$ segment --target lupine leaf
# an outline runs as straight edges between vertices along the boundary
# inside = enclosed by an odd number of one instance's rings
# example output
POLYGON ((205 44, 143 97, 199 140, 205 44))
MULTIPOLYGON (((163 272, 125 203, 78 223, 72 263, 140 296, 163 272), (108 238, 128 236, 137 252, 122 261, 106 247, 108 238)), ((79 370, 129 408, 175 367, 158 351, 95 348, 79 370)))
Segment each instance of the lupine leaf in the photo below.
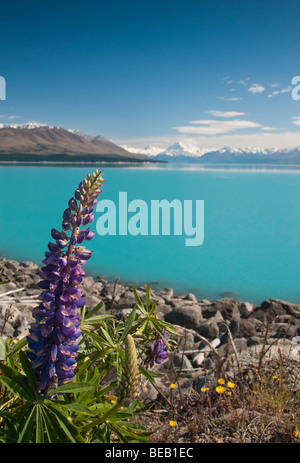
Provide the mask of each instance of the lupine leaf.
POLYGON ((19 355, 20 360, 23 368, 23 370, 26 375, 29 382, 33 389, 36 398, 38 398, 38 391, 37 384, 34 372, 30 363, 26 355, 22 350, 19 355))
POLYGON ((34 419, 35 406, 32 406, 28 416, 24 423, 22 423, 21 429, 22 429, 18 439, 17 443, 26 443, 30 442, 30 440, 32 432, 33 427, 34 419))
POLYGON ((124 341, 130 330, 135 320, 136 312, 136 307, 134 307, 130 313, 130 314, 127 319, 124 328, 124 330, 119 340, 119 344, 120 344, 124 341))
POLYGON ((49 442, 50 443, 63 443, 67 441, 65 434, 63 433, 61 428, 59 427, 54 415, 53 412, 43 405, 42 412, 43 417, 46 431, 49 442))
POLYGON ((93 309, 86 314, 84 319, 86 320, 87 319, 91 318, 94 313, 95 313, 102 308, 102 307, 104 303, 101 301, 100 303, 96 305, 93 309))
POLYGON ((12 368, 7 366, 0 363, 0 368, 6 376, 0 376, 0 381, 9 389, 15 394, 22 399, 27 400, 31 402, 35 400, 35 395, 31 389, 25 384, 24 379, 25 381, 25 376, 19 374, 15 374, 15 370, 12 368))
POLYGON ((28 342, 26 337, 22 337, 24 338, 20 339, 9 354, 8 357, 12 357, 16 354, 27 345, 28 342))
POLYGON ((43 422, 41 409, 42 405, 38 404, 36 406, 36 429, 35 442, 38 443, 44 443, 44 437, 43 422))
POLYGON ((6 358, 6 343, 4 339, 2 338, 4 337, 0 337, 0 360, 5 360, 6 358))
POLYGON ((82 405, 77 402, 72 403, 62 402, 61 401, 60 406, 67 409, 68 410, 76 412, 82 414, 93 416, 96 414, 86 407, 82 405))
POLYGON ((64 385, 60 386, 55 389, 49 390, 48 393, 49 396, 53 394, 60 393, 75 393, 94 389, 94 385, 92 384, 84 383, 80 382, 76 383, 72 382, 64 385))
POLYGON ((147 283, 146 292, 146 306, 148 313, 150 310, 150 292, 149 283, 147 283))

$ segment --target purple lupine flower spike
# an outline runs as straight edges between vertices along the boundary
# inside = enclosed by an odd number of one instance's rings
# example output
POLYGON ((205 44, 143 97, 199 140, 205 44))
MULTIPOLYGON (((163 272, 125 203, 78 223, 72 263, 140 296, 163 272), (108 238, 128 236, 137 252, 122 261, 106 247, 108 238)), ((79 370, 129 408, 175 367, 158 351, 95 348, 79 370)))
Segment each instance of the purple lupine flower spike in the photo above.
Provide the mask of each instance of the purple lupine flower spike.
POLYGON ((84 248, 81 244, 84 240, 91 240, 94 235, 89 228, 79 231, 81 224, 90 224, 93 220, 93 210, 103 182, 102 173, 96 170, 92 175, 88 174, 85 180, 81 182, 73 197, 68 202, 69 207, 63 212, 62 232, 52 228, 51 235, 55 242, 50 242, 43 261, 45 265, 41 270, 39 286, 42 291, 39 297, 41 303, 33 310, 32 314, 36 321, 32 323, 27 337, 29 349, 26 356, 31 360, 41 395, 51 388, 55 388, 73 380, 78 347, 77 341, 80 335, 80 315, 78 309, 85 305, 86 301, 82 296, 82 292, 77 286, 81 283, 85 273, 82 268, 91 256, 92 252, 84 248), (66 235, 69 230, 70 236, 66 235))

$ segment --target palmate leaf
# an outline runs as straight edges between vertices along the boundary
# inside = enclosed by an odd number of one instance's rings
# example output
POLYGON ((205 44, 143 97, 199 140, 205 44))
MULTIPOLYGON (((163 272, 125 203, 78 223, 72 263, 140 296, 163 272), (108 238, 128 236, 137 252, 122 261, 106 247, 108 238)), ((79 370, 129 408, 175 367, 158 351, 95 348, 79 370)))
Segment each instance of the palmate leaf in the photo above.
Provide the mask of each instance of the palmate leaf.
POLYGON ((84 443, 85 441, 79 434, 78 428, 72 424, 64 414, 59 404, 51 403, 44 403, 42 410, 43 418, 45 425, 46 432, 50 443, 84 443))

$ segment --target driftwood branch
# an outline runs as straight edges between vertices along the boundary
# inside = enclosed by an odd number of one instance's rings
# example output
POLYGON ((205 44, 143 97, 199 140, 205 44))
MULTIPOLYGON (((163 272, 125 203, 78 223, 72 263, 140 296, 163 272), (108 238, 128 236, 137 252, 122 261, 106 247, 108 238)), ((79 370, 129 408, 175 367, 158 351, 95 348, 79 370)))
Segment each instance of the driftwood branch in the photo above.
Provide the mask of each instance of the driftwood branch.
POLYGON ((39 295, 25 296, 20 296, 22 297, 16 296, 10 296, 25 290, 24 286, 23 288, 20 288, 8 291, 4 293, 0 294, 0 302, 3 303, 37 303, 41 301, 36 297, 39 295))

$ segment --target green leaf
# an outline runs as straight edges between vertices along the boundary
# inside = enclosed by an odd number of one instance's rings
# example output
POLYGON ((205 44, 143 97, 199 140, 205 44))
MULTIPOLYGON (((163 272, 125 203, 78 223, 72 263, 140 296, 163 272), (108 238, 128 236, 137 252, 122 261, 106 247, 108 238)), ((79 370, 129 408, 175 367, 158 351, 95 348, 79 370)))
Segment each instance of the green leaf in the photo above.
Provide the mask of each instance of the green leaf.
POLYGON ((140 371, 143 375, 144 376, 152 383, 155 383, 155 381, 152 375, 152 373, 151 373, 143 367, 144 366, 139 365, 139 369, 140 371))
POLYGON ((35 395, 31 389, 24 383, 25 376, 21 375, 14 369, 0 362, 0 368, 5 376, 1 375, 0 380, 3 384, 15 394, 19 397, 31 402, 36 399, 35 395))
POLYGON ((149 313, 150 309, 150 293, 149 282, 147 283, 146 292, 146 304, 147 310, 149 313))
POLYGON ((117 344, 121 344, 124 341, 132 326, 135 320, 136 312, 136 307, 134 307, 130 313, 130 314, 127 319, 124 328, 124 330, 119 340, 119 343, 117 344))
POLYGON ((0 338, 0 360, 5 360, 6 358, 6 344, 5 340, 1 337, 0 338))
POLYGON ((68 410, 76 412, 80 414, 89 415, 89 416, 93 416, 96 414, 86 407, 82 405, 77 402, 72 403, 64 402, 60 402, 60 406, 67 409, 68 410))
POLYGON ((26 337, 22 337, 24 338, 20 339, 9 354, 9 357, 13 357, 16 354, 27 345, 28 342, 26 337))
POLYGON ((48 393, 49 396, 53 394, 62 393, 74 393, 86 391, 94 389, 95 387, 93 384, 78 382, 79 383, 73 382, 60 386, 55 389, 49 390, 48 393))
POLYGON ((102 327, 101 326, 99 331, 102 333, 103 336, 107 341, 111 347, 115 347, 115 344, 113 340, 107 331, 102 327))
POLYGON ((93 389, 87 390, 84 391, 77 395, 76 402, 79 403, 83 404, 89 401, 94 396, 94 392, 98 386, 99 384, 99 379, 100 381, 99 375, 95 375, 95 377, 90 379, 89 382, 93 385, 93 389))
POLYGON ((155 301, 152 305, 149 311, 149 315, 153 315, 154 312, 158 303, 158 301, 155 301))
POLYGON ((94 315, 97 311, 101 309, 104 303, 101 301, 100 303, 95 306, 92 310, 85 315, 85 320, 88 319, 94 315))
POLYGON ((43 405, 41 410, 42 414, 49 443, 63 443, 68 441, 65 434, 62 430, 58 424, 56 420, 55 415, 49 408, 44 405, 43 405))
POLYGON ((26 355, 22 350, 19 355, 19 356, 23 370, 26 375, 29 382, 33 389, 36 398, 38 398, 38 389, 35 374, 31 365, 26 355))
POLYGON ((32 433, 34 418, 35 406, 34 406, 32 407, 31 407, 29 415, 26 420, 24 424, 22 422, 22 430, 19 436, 17 443, 29 443, 32 433))
POLYGON ((60 405, 52 403, 48 405, 48 410, 49 408, 55 412, 55 418, 58 422, 59 426, 63 431, 65 435, 65 437, 63 441, 60 442, 66 442, 66 437, 70 442, 75 443, 80 442, 85 444, 85 440, 79 435, 79 431, 77 427, 73 425, 63 413, 62 413, 60 405))
POLYGON ((134 294, 135 298, 137 301, 137 305, 140 311, 143 315, 147 317, 147 313, 142 302, 135 289, 133 285, 130 286, 132 286, 132 290, 134 294))
POLYGON ((42 405, 38 404, 36 406, 36 433, 35 442, 38 443, 44 443, 44 437, 43 422, 41 409, 42 405))

